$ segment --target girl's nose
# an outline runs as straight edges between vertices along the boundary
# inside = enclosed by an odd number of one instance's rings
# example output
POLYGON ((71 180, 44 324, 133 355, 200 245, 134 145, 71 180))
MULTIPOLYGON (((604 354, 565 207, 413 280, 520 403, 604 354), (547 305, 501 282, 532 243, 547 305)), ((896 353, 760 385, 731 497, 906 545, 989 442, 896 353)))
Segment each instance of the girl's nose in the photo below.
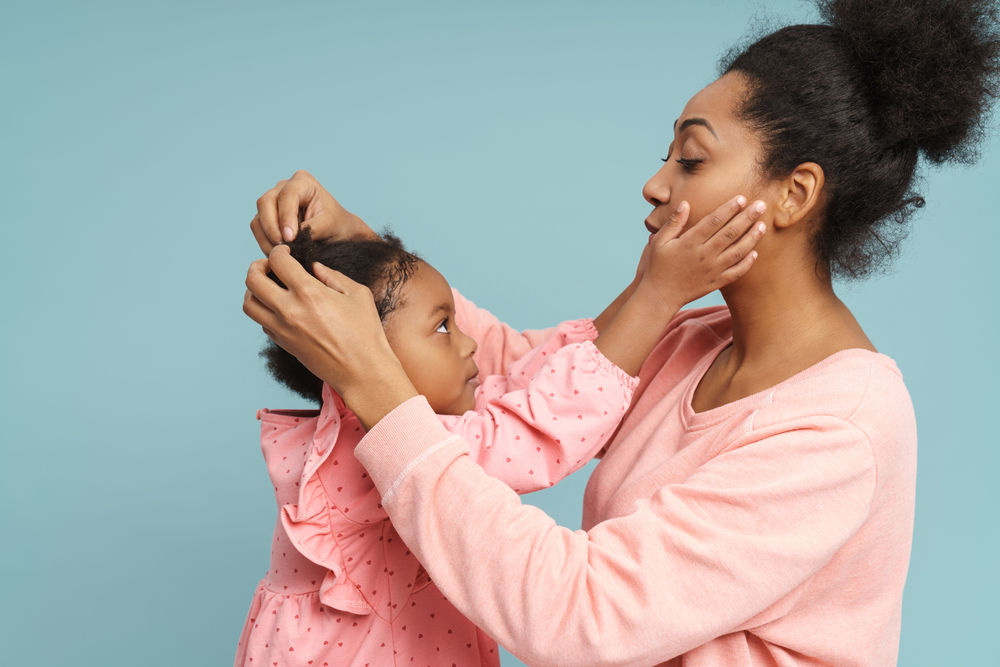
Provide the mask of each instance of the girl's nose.
POLYGON ((670 189, 666 172, 668 164, 664 164, 656 174, 647 181, 643 188, 643 195, 646 201, 655 207, 668 203, 670 200, 670 189))
POLYGON ((475 340, 470 337, 459 330, 459 332, 463 339, 462 344, 463 357, 470 357, 478 350, 478 345, 475 340))

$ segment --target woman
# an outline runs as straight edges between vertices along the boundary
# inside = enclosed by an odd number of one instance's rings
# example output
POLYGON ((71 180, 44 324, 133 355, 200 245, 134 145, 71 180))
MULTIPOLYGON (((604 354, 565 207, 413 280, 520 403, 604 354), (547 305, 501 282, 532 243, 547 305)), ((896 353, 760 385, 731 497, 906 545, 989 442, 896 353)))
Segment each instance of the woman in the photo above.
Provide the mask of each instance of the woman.
MULTIPOLYGON (((470 463, 463 443, 443 433, 388 351, 367 292, 332 272, 321 275, 327 287, 308 277, 279 246, 249 270, 244 309, 268 334, 336 388, 370 431, 355 451, 385 497, 383 502, 396 527, 451 602, 528 664, 701 665, 894 664, 898 647, 901 601, 911 543, 916 463, 916 431, 910 400, 893 360, 879 354, 832 288, 832 276, 862 277, 883 267, 894 252, 902 223, 922 201, 910 188, 919 156, 936 163, 969 158, 997 86, 996 2, 953 1, 845 0, 820 3, 827 25, 787 27, 754 43, 728 63, 722 76, 691 99, 674 125, 675 136, 664 166, 643 188, 652 209, 645 226, 658 231, 685 199, 692 222, 713 215, 725 223, 724 202, 740 191, 766 203, 766 230, 753 271, 721 290, 728 306, 681 312, 674 318, 640 372, 640 389, 586 490, 583 532, 563 529, 470 463), (270 267, 290 288, 280 291, 264 276, 270 267)), ((367 231, 308 176, 301 173, 261 198, 252 228, 263 249, 294 234, 300 204, 307 223, 327 234, 367 231)), ((524 349, 515 335, 499 325, 477 336, 502 364, 524 349)))

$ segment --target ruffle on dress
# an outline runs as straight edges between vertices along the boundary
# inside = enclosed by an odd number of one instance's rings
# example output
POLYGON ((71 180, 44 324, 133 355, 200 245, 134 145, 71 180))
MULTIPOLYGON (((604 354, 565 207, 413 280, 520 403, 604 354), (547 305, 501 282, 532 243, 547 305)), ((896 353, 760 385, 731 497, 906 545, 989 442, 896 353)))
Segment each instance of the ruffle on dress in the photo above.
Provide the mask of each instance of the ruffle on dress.
POLYGON ((364 435, 360 422, 331 388, 324 383, 322 407, 301 477, 297 503, 284 505, 280 512, 282 525, 293 544, 306 558, 328 570, 319 589, 321 602, 339 610, 360 615, 374 613, 391 623, 403 610, 410 594, 426 586, 431 580, 395 530, 381 504, 381 497, 365 470, 354 456, 354 448, 364 435))

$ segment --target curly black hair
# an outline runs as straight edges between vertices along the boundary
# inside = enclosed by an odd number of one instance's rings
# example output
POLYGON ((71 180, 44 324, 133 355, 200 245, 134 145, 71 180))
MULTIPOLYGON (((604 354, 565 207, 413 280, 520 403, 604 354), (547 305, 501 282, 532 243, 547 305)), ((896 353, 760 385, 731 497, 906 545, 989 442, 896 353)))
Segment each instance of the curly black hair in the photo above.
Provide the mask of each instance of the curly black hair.
MULTIPOLYGON (((316 262, 340 272, 355 282, 365 285, 372 291, 379 316, 384 323, 392 312, 401 305, 400 290, 416 270, 419 257, 405 249, 399 239, 385 230, 378 239, 364 238, 334 241, 312 240, 310 229, 304 228, 288 246, 291 254, 311 275, 316 262)), ((322 380, 315 376, 293 355, 269 340, 258 354, 265 359, 268 373, 278 382, 307 400, 317 404, 322 404, 322 380)), ((282 283, 272 272, 269 277, 284 288, 282 283)))
POLYGON ((815 162, 823 168, 826 180, 825 218, 812 236, 818 257, 836 278, 859 279, 886 269, 897 253, 913 212, 925 204, 913 183, 920 156, 933 164, 973 162, 991 116, 992 104, 997 96, 1000 48, 997 0, 816 0, 824 24, 786 26, 746 47, 733 49, 721 61, 721 73, 738 72, 747 83, 747 94, 736 114, 758 133, 763 142, 762 171, 767 178, 787 177, 800 163, 815 162))

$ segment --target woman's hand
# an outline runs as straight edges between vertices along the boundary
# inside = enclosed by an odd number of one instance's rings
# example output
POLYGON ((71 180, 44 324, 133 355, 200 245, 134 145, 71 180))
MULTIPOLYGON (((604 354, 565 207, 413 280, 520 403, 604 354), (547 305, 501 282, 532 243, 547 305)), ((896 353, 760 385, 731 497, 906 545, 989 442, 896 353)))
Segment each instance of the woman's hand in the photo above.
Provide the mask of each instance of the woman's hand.
POLYGON ((639 270, 642 278, 635 292, 643 293, 648 302, 664 301, 667 310, 674 312, 685 305, 740 278, 749 271, 758 254, 753 249, 766 230, 765 224, 755 224, 766 208, 766 204, 760 200, 747 207, 745 198, 739 195, 682 233, 688 219, 691 207, 683 201, 665 225, 651 237, 643 256, 649 261, 645 267, 641 258, 639 270))
POLYGON ((281 181, 257 200, 258 213, 253 219, 250 226, 254 236, 264 254, 268 256, 274 246, 294 239, 300 228, 310 227, 314 239, 335 238, 351 238, 359 236, 377 236, 358 216, 345 210, 319 183, 312 175, 305 171, 299 170, 290 179, 281 181))
POLYGON ((260 325, 271 339, 298 358, 312 373, 332 386, 358 416, 365 428, 369 429, 395 407, 417 394, 388 344, 369 289, 320 264, 314 264, 315 279, 292 257, 286 246, 275 246, 267 259, 254 262, 248 270, 243 311, 260 325), (266 275, 272 270, 287 288, 282 288, 266 275))

